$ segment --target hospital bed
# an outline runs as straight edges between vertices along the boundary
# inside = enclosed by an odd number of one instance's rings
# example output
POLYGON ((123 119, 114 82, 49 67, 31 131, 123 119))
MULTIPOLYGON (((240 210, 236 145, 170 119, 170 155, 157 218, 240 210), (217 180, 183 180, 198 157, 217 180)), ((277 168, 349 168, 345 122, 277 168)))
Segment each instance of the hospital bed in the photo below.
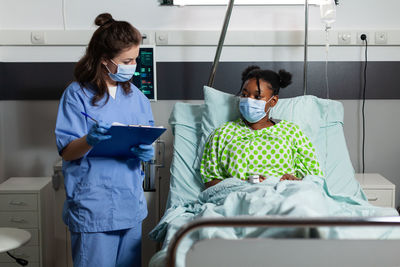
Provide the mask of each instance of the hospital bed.
POLYGON ((285 213, 274 212, 263 214, 266 216, 246 216, 210 217, 193 215, 199 198, 205 189, 199 173, 199 165, 203 148, 209 134, 224 122, 233 120, 239 117, 237 97, 205 86, 204 90, 205 102, 202 106, 177 102, 169 120, 174 136, 174 151, 171 172, 170 190, 165 214, 159 224, 150 234, 153 239, 164 242, 163 249, 152 258, 150 266, 220 266, 266 266, 266 261, 275 266, 370 266, 400 266, 397 249, 400 244, 400 226, 400 220, 396 211, 390 208, 378 208, 368 204, 360 185, 354 177, 354 171, 349 156, 343 132, 343 108, 341 102, 309 96, 302 96, 279 100, 277 105, 271 111, 271 118, 284 119, 298 124, 315 146, 319 160, 326 175, 324 187, 335 202, 347 202, 343 209, 354 206, 358 210, 352 215, 325 217, 331 213, 320 210, 320 215, 309 217, 307 213, 289 216, 285 213), (278 226, 277 231, 267 234, 261 230, 250 231, 240 239, 229 234, 228 226, 236 232, 240 225, 252 229, 271 229, 278 226), (210 229, 200 234, 192 231, 202 227, 210 229), (341 233, 324 235, 318 229, 325 229, 329 232, 341 233))
POLYGON ((252 187, 234 179, 227 179, 206 190, 200 176, 199 169, 203 149, 209 135, 219 126, 240 116, 237 97, 211 88, 213 83, 233 7, 234 0, 230 0, 228 6, 208 84, 204 89, 205 104, 201 105, 177 103, 169 120, 174 136, 174 150, 171 168, 170 190, 165 214, 150 236, 155 240, 164 242, 162 250, 153 256, 149 266, 318 266, 400 266, 397 249, 400 244, 400 219, 396 210, 389 208, 380 208, 370 205, 354 175, 354 170, 350 160, 343 132, 343 106, 339 102, 307 95, 307 46, 308 2, 305 0, 304 96, 280 100, 270 113, 272 118, 296 123, 310 139, 314 146, 325 177, 305 177, 302 182, 279 182, 268 179, 259 185, 252 187), (293 201, 293 189, 298 189, 299 199, 306 203, 293 201), (280 198, 275 206, 269 204, 280 198), (283 192, 289 192, 285 200, 283 192), (307 186, 316 189, 308 191, 307 186), (265 206, 274 206, 268 210, 265 206), (259 200, 264 205, 257 205, 259 200))

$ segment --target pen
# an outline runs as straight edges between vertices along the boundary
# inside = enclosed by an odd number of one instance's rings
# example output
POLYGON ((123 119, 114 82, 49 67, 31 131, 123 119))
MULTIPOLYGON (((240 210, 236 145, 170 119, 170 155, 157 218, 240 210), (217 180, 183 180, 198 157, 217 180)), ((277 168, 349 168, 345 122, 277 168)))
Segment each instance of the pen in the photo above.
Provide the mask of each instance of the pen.
POLYGON ((86 117, 94 121, 94 123, 95 121, 97 125, 98 123, 99 122, 92 117, 86 113, 85 112, 81 112, 81 114, 82 114, 86 117))

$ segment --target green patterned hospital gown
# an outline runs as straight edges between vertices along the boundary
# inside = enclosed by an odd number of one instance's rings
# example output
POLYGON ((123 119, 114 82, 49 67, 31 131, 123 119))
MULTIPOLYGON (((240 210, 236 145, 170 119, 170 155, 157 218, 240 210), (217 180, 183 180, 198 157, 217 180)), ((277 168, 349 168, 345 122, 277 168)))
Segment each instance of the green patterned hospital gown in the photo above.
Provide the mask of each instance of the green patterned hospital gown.
POLYGON ((222 179, 235 177, 246 181, 250 175, 257 174, 266 177, 270 176, 281 177, 285 174, 292 174, 301 179, 308 174, 323 176, 323 173, 318 162, 315 150, 308 137, 304 135, 298 126, 293 123, 283 120, 270 127, 258 130, 253 130, 246 125, 241 118, 235 121, 226 123, 222 126, 214 131, 205 146, 200 169, 201 175, 204 183, 209 182, 214 179, 222 179))

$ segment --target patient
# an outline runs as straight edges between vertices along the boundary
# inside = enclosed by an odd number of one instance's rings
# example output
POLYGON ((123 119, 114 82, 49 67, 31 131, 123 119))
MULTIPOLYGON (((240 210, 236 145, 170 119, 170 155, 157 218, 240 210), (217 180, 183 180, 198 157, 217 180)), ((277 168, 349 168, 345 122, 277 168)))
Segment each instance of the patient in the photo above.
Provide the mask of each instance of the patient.
POLYGON ((257 66, 249 66, 242 74, 242 85, 239 93, 240 97, 239 108, 242 117, 235 121, 226 123, 214 131, 206 143, 202 159, 200 170, 203 182, 207 188, 216 184, 226 178, 234 177, 246 181, 250 175, 260 175, 260 182, 271 176, 278 177, 282 180, 300 180, 308 174, 313 175, 324 176, 317 159, 315 150, 308 137, 304 135, 298 126, 293 123, 283 120, 278 122, 269 117, 269 112, 278 102, 280 88, 284 88, 291 84, 292 75, 284 70, 280 70, 278 74, 270 70, 262 70, 257 66))

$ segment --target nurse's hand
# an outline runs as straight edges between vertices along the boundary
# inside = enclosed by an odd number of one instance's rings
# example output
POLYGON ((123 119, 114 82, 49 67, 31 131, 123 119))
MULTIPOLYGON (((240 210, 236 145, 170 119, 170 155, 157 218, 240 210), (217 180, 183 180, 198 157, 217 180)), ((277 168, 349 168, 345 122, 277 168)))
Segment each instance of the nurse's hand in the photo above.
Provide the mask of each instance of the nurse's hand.
POLYGON ((89 131, 89 132, 86 137, 86 141, 90 146, 94 146, 100 142, 111 138, 111 135, 106 135, 107 132, 111 126, 111 125, 105 123, 100 121, 98 124, 94 124, 89 131))
POLYGON ((132 147, 131 150, 131 151, 134 156, 142 161, 146 162, 151 160, 154 156, 154 149, 152 145, 148 145, 142 144, 141 145, 132 147))

